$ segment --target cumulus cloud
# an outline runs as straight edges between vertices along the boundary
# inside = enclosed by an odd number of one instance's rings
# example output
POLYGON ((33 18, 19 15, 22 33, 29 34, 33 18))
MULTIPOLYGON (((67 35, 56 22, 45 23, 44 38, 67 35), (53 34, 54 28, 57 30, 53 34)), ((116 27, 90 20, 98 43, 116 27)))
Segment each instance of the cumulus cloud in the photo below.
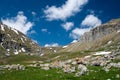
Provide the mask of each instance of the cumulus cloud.
POLYGON ((67 22, 61 25, 66 31, 67 31, 71 30, 74 25, 74 23, 72 22, 67 22))
POLYGON ((74 43, 78 42, 78 40, 74 40, 70 43, 74 43))
POLYGON ((33 42, 37 44, 38 44, 40 43, 36 40, 34 40, 32 39, 33 42))
POLYGON ((74 39, 79 39, 81 35, 85 34, 84 33, 89 31, 91 29, 89 28, 82 29, 78 28, 76 28, 70 33, 70 37, 72 37, 74 39))
POLYGON ((101 21, 99 18, 91 14, 89 15, 87 15, 85 19, 82 21, 81 26, 87 26, 93 28, 97 27, 97 26, 101 25, 102 22, 101 21))
POLYGON ((33 16, 37 15, 35 14, 37 13, 33 11, 31 12, 33 16))
POLYGON ((48 32, 48 29, 41 29, 42 32, 48 32))
POLYGON ((60 45, 57 43, 53 43, 51 44, 45 44, 44 48, 45 47, 58 47, 60 45))
POLYGON ((37 34, 35 30, 32 30, 27 33, 28 35, 37 34))
POLYGON ((81 35, 82 35, 86 32, 90 31, 91 29, 96 27, 100 25, 101 25, 102 21, 97 17, 93 15, 87 15, 85 19, 83 20, 81 24, 81 28, 76 28, 70 33, 70 37, 72 37, 74 39, 79 39, 81 35), (87 27, 86 28, 86 26, 87 26, 87 27))
POLYGON ((68 0, 64 3, 66 4, 64 4, 60 7, 53 6, 49 7, 47 6, 45 11, 44 9, 44 12, 46 16, 47 20, 51 20, 49 21, 54 20, 65 20, 70 17, 74 15, 80 11, 81 11, 82 7, 89 1, 87 0, 68 0))
POLYGON ((27 17, 26 17, 22 11, 21 11, 19 12, 18 13, 16 17, 15 17, 3 19, 1 19, 2 22, 7 25, 11 27, 16 29, 17 30, 18 30, 23 33, 26 34, 27 34, 27 33, 31 28, 34 24, 32 22, 28 21, 27 17))

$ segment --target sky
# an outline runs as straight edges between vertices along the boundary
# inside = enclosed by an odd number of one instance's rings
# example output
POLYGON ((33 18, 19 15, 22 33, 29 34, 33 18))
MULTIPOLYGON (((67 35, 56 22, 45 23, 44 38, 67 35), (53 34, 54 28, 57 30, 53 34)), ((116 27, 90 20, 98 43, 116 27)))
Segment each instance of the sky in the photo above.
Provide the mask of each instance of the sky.
POLYGON ((111 20, 111 19, 115 19, 120 18, 120 0, 0 0, 0 21, 7 25, 16 29, 20 31, 26 35, 41 46, 49 47, 50 46, 54 47, 58 46, 62 46, 75 42, 80 39, 80 36, 94 28, 98 26, 111 20))

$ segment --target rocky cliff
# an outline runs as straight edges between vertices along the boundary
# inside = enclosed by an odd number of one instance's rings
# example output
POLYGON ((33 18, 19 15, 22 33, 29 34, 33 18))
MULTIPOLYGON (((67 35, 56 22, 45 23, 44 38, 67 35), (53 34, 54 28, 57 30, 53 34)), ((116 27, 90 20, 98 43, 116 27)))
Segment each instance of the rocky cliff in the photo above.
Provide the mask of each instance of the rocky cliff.
POLYGON ((6 55, 7 56, 15 54, 16 55, 17 54, 24 53, 32 55, 41 54, 41 48, 34 42, 22 33, 18 31, 17 30, 7 26, 8 25, 5 25, 1 23, 0 24, 0 54, 1 56, 5 56, 6 55))
POLYGON ((75 43, 71 44, 66 48, 62 51, 72 52, 71 51, 73 52, 83 50, 97 49, 98 48, 105 45, 106 44, 110 41, 117 42, 115 41, 119 42, 120 40, 120 35, 119 37, 120 33, 120 19, 114 19, 110 21, 109 22, 101 25, 93 29, 88 32, 84 33, 85 34, 81 36, 79 41, 75 43))
POLYGON ((109 34, 110 34, 115 31, 118 31, 120 28, 120 19, 116 19, 112 20, 109 22, 100 26, 95 28, 90 31, 85 33, 85 34, 80 37, 80 42, 87 42, 95 40, 97 40, 97 39, 109 34))

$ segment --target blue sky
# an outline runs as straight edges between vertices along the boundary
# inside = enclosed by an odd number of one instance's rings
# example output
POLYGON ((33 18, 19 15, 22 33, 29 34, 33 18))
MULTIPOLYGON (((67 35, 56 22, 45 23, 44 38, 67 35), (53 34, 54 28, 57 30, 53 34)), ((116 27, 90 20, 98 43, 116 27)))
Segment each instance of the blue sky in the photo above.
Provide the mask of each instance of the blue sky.
POLYGON ((55 46, 62 45, 60 46, 66 45, 79 39, 81 35, 88 31, 92 28, 96 27, 112 19, 119 18, 120 18, 120 8, 119 3, 120 5, 120 0, 1 0, 0 3, 0 19, 3 23, 12 27, 20 31, 25 34, 40 45, 43 46, 55 46))

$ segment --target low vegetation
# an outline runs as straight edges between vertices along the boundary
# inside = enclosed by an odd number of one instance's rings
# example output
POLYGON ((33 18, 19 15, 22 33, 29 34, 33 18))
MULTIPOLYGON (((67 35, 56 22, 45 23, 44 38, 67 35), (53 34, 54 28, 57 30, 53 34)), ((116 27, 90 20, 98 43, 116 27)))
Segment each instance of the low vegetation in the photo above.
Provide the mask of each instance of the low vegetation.
POLYGON ((88 75, 84 75, 80 77, 76 77, 75 75, 71 74, 63 73, 61 70, 57 69, 51 69, 47 71, 45 70, 43 70, 39 68, 30 68, 30 67, 22 71, 17 70, 19 71, 14 70, 10 71, 5 70, 7 71, 0 71, 0 80, 118 80, 120 79, 119 74, 120 76, 120 69, 118 69, 114 68, 109 71, 110 72, 104 72, 106 71, 102 70, 102 68, 98 67, 89 67, 90 70, 89 71, 87 74, 88 75))

